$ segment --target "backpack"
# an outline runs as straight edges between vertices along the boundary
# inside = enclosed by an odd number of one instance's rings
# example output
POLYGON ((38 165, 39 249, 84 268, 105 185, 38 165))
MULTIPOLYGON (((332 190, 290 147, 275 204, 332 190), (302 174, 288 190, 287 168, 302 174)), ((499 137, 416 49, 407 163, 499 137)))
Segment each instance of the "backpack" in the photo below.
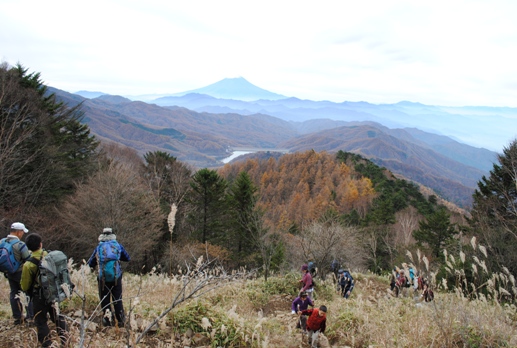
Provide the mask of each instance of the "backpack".
POLYGON ((353 280, 353 278, 351 274, 347 271, 345 273, 344 271, 344 276, 341 280, 341 285, 348 286, 352 284, 353 280))
POLYGON ((331 271, 335 272, 338 271, 339 267, 340 266, 338 261, 337 260, 333 260, 331 264, 331 271))
POLYGON ((15 273, 19 268, 21 264, 18 260, 16 260, 13 248, 13 245, 20 242, 19 240, 15 239, 8 240, 7 238, 3 238, 0 242, 0 271, 6 273, 15 273))
POLYGON ((97 253, 99 268, 99 279, 101 279, 107 283, 115 283, 121 275, 120 258, 121 252, 121 248, 116 240, 109 240, 111 241, 100 242, 97 248, 97 253))
POLYGON ((424 286, 424 279, 421 277, 419 277, 418 280, 418 288, 419 290, 423 290, 424 286))
POLYGON ((411 287, 411 283, 407 276, 405 276, 405 282, 404 286, 408 288, 411 287))
POLYGON ((425 290, 423 295, 425 302, 429 302, 434 300, 434 292, 429 288, 425 290))
POLYGON ((60 302, 72 296, 73 290, 75 286, 71 281, 68 266, 68 257, 61 251, 50 251, 47 255, 43 256, 41 260, 38 260, 32 257, 27 260, 38 266, 38 278, 40 295, 45 299, 47 303, 60 302))

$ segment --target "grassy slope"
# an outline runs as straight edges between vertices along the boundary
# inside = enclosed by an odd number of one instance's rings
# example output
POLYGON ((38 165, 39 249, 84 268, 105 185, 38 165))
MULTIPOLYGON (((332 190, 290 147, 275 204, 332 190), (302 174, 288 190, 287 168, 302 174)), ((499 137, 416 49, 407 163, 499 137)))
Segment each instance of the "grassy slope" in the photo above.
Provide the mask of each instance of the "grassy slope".
MULTIPOLYGON (((326 335, 330 342, 330 346, 341 347, 458 347, 517 346, 517 328, 515 324, 515 309, 505 308, 480 301, 467 301, 450 294, 437 294, 435 302, 429 304, 417 303, 413 297, 394 298, 386 291, 389 287, 387 279, 371 275, 354 274, 357 282, 351 300, 345 300, 335 295, 331 282, 321 283, 316 296, 316 305, 326 304, 329 309, 326 335)), ((230 347, 301 347, 301 334, 295 330, 296 317, 290 314, 290 304, 297 289, 298 274, 288 274, 282 277, 274 277, 266 284, 262 279, 229 283, 200 298, 183 304, 167 315, 158 328, 146 337, 139 347, 223 346, 230 347), (203 325, 203 317, 207 318, 211 326, 203 325)), ((133 341, 143 327, 170 305, 180 283, 173 279, 158 275, 137 276, 126 274, 124 278, 124 297, 126 312, 132 316, 131 331, 112 328, 91 327, 86 342, 89 347, 125 347, 127 340, 133 341)), ((10 327, 9 285, 3 276, 0 281, 0 347, 36 347, 35 328, 10 327)), ((86 313, 90 316, 97 305, 96 280, 87 270, 73 272, 73 278, 80 292, 84 292, 87 298, 86 313)), ((70 317, 80 313, 81 301, 77 295, 72 299, 62 304, 63 312, 70 317)), ((79 341, 79 329, 76 324, 72 329, 72 346, 76 347, 79 341)))

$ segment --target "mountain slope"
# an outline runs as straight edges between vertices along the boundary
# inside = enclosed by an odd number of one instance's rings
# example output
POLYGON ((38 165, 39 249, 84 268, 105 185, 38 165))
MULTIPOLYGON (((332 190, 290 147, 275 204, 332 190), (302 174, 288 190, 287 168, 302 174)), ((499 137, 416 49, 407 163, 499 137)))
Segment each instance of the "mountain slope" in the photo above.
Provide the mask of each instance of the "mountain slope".
MULTIPOLYGON (((297 137, 279 145, 293 151, 304 151, 311 148, 317 151, 323 151, 336 152, 340 150, 357 153, 362 155, 398 174, 432 188, 444 197, 464 207, 470 206, 471 197, 477 182, 486 172, 476 168, 462 164, 436 152, 427 147, 418 145, 419 140, 409 141, 395 137, 382 129, 384 127, 376 127, 372 125, 355 126, 335 128, 297 137)), ((411 134, 406 133, 405 138, 411 138, 411 134)), ((403 133, 403 130, 398 130, 398 133, 403 133)))
MULTIPOLYGON (((245 115, 234 113, 222 113, 216 114, 194 111, 180 107, 162 107, 117 96, 104 95, 93 99, 88 99, 58 91, 60 97, 72 105, 82 102, 86 121, 94 134, 103 140, 117 142, 137 149, 139 153, 158 150, 168 152, 179 159, 199 167, 222 166, 221 159, 228 156, 227 149, 237 147, 249 147, 265 149, 288 148, 292 151, 302 151, 309 149, 332 152, 341 150, 359 153, 385 166, 394 172, 433 188, 448 198, 464 207, 468 205, 474 186, 486 172, 484 168, 488 167, 487 159, 491 152, 486 155, 482 150, 460 144, 449 138, 417 130, 391 129, 374 122, 341 121, 329 119, 289 122, 276 117, 260 113, 245 115), (485 163, 474 168, 461 162, 474 161, 485 163)), ((270 105, 276 103, 260 101, 270 105)), ((308 103, 302 100, 300 105, 308 103)))
POLYGON ((134 148, 141 154, 158 150, 168 152, 181 160, 199 167, 211 167, 221 165, 220 159, 228 156, 226 151, 228 147, 274 148, 278 143, 296 135, 296 131, 289 123, 270 116, 257 114, 249 116, 234 114, 216 114, 199 113, 183 108, 168 109, 141 102, 134 102, 118 96, 103 96, 89 100, 78 96, 54 89, 49 89, 63 101, 72 106, 83 102, 84 120, 89 126, 93 134, 102 140, 116 142, 134 148))
POLYGON ((215 112, 234 112, 243 114, 262 113, 277 117, 289 121, 301 122, 313 119, 330 119, 338 121, 374 121, 390 128, 417 128, 424 131, 440 135, 444 135, 475 147, 483 147, 495 151, 499 151, 517 136, 517 108, 494 108, 472 107, 455 108, 436 106, 407 102, 401 102, 394 104, 372 104, 365 102, 348 102, 336 103, 328 101, 320 101, 302 100, 295 98, 264 100, 245 101, 237 97, 238 91, 231 95, 234 99, 210 96, 208 91, 203 97, 197 92, 196 96, 186 95, 156 99, 152 102, 162 106, 182 106, 196 111, 215 112))

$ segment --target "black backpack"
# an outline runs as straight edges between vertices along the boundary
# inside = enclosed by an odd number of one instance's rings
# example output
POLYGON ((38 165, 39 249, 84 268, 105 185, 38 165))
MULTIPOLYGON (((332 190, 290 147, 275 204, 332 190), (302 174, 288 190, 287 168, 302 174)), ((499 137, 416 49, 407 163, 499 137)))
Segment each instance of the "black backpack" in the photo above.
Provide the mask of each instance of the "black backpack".
POLYGON ((405 287, 407 288, 411 287, 411 283, 407 276, 405 276, 405 287))

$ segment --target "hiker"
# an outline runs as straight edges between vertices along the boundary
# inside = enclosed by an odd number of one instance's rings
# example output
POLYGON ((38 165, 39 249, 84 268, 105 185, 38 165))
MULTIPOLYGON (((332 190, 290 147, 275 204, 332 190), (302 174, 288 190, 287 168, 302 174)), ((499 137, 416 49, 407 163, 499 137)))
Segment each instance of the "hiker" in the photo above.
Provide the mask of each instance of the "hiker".
POLYGON ((317 308, 309 309, 301 311, 298 311, 298 315, 308 315, 307 323, 308 337, 309 344, 311 345, 311 348, 316 348, 318 344, 319 334, 324 333, 326 326, 326 315, 327 309, 324 305, 317 308))
POLYGON ((304 264, 303 266, 302 264, 301 270, 303 275, 302 280, 298 281, 302 283, 302 288, 300 291, 300 295, 302 292, 306 292, 310 296, 313 292, 313 282, 312 277, 309 271, 308 265, 304 264))
POLYGON ((421 296, 421 298, 423 298, 425 302, 429 302, 434 300, 434 293, 431 288, 430 289, 429 282, 426 280, 424 280, 423 283, 423 290, 421 296))
POLYGON ((354 280, 352 276, 348 270, 342 270, 339 280, 339 284, 341 288, 341 295, 346 299, 348 299, 353 289, 355 284, 354 280))
POLYGON ((317 272, 316 265, 316 263, 312 261, 311 260, 308 264, 308 269, 312 277, 314 278, 317 272))
POLYGON ((408 287, 409 281, 407 277, 405 275, 404 270, 401 269, 397 278, 396 285, 397 291, 396 296, 398 297, 405 288, 408 287))
POLYGON ((130 256, 121 244, 116 241, 116 237, 111 228, 104 228, 102 234, 98 236, 99 243, 93 252, 87 263, 92 269, 99 265, 98 283, 99 295, 103 312, 103 317, 102 322, 103 326, 113 326, 124 327, 125 318, 122 297, 122 272, 119 260, 120 261, 130 262, 130 256), (110 308, 113 303, 114 313, 110 308), (107 310, 110 310, 111 315, 107 315, 107 310))
POLYGON ((8 263, 12 265, 13 268, 4 271, 4 275, 8 280, 10 288, 10 303, 14 320, 14 325, 20 325, 26 320, 32 320, 33 316, 32 305, 31 301, 25 309, 26 317, 23 316, 23 306, 19 298, 22 289, 20 283, 22 276, 23 263, 30 257, 30 252, 25 243, 21 241, 22 237, 29 231, 22 222, 14 222, 10 228, 10 233, 7 237, 2 239, 0 243, 7 243, 4 248, 10 248, 12 251, 12 256, 15 260, 7 260, 8 263))
POLYGON ((412 266, 409 270, 410 279, 410 283, 413 288, 414 292, 416 292, 418 288, 418 273, 412 266))
MULTIPOLYGON (((308 306, 314 307, 314 303, 312 299, 308 295, 306 292, 302 292, 299 297, 295 298, 292 303, 291 310, 292 308, 292 314, 308 309, 308 306)), ((307 333, 306 327, 307 315, 301 315, 297 323, 296 328, 301 329, 303 334, 306 335, 307 333)))
MULTIPOLYGON (((61 347, 65 347, 68 339, 68 328, 63 316, 59 314, 59 308, 57 302, 52 303, 47 301, 43 295, 39 275, 40 272, 38 264, 31 262, 24 262, 21 281, 21 288, 26 292, 30 293, 33 302, 34 316, 34 323, 37 329, 37 338, 42 347, 50 347, 52 344, 50 331, 47 322, 47 315, 49 315, 51 320, 55 323, 61 343, 61 347)), ((32 251, 31 259, 39 261, 48 254, 43 248, 42 243, 42 239, 39 234, 33 233, 26 237, 26 244, 29 250, 32 251)))
POLYGON ((396 287, 398 276, 399 273, 398 272, 397 267, 394 267, 394 268, 391 275, 390 280, 390 290, 393 291, 396 287))
POLYGON ((331 271, 334 275, 334 283, 336 283, 339 277, 339 272, 340 264, 338 260, 337 259, 333 259, 333 260, 331 263, 330 269, 331 271))

